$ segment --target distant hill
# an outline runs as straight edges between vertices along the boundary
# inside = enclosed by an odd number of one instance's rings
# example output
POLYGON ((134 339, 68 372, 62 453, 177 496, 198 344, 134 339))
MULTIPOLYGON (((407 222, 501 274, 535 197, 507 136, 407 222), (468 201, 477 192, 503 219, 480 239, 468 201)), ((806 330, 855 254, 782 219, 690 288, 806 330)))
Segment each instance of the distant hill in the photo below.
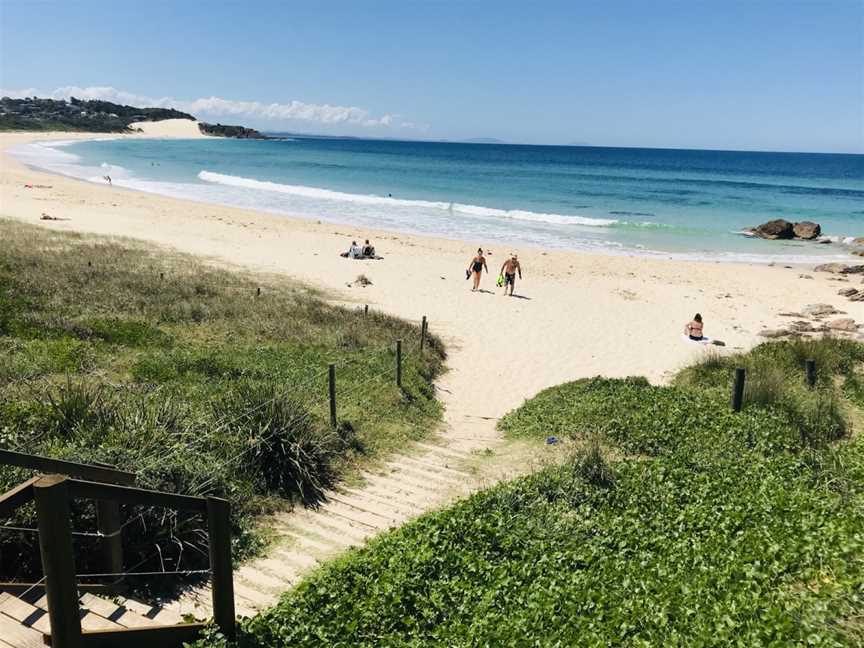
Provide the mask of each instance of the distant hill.
MULTIPOLYGON (((173 109, 163 108, 143 108, 96 100, 80 100, 74 97, 67 100, 44 99, 35 97, 19 99, 4 97, 0 99, 0 130, 51 131, 70 131, 112 133, 128 133, 133 131, 132 123, 176 119, 197 120, 193 115, 173 109)), ((255 129, 234 125, 199 123, 199 128, 203 134, 223 137, 247 139, 268 139, 255 129)))
POLYGON ((462 140, 463 143, 486 144, 506 144, 508 143, 500 139, 492 138, 486 138, 482 137, 480 138, 474 138, 470 139, 462 140))
POLYGON ((3 96, 0 100, 0 130, 18 130, 39 131, 54 130, 115 133, 130 132, 130 124, 143 121, 155 121, 169 119, 181 119, 196 120, 192 115, 174 109, 158 108, 142 108, 96 100, 80 100, 73 97, 67 100, 32 98, 15 99, 3 96))

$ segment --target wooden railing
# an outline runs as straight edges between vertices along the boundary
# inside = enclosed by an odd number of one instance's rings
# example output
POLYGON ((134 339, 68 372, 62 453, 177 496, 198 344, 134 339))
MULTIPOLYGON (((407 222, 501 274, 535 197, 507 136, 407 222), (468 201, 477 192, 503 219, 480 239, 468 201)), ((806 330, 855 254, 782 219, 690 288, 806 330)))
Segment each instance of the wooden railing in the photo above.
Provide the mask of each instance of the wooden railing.
POLYGON ((51 630, 50 644, 56 648, 78 648, 94 646, 122 646, 127 647, 178 646, 197 637, 204 624, 192 623, 166 626, 92 631, 82 631, 77 593, 83 586, 77 582, 69 505, 73 499, 91 499, 97 502, 97 517, 107 573, 120 575, 123 571, 120 504, 141 505, 196 512, 207 515, 213 615, 214 622, 227 637, 234 638, 235 618, 230 529, 230 503, 226 500, 214 497, 196 497, 149 490, 134 487, 135 475, 109 467, 75 463, 0 449, 0 463, 53 473, 32 478, 0 496, 0 516, 7 516, 16 508, 30 501, 35 501, 40 549, 51 630))

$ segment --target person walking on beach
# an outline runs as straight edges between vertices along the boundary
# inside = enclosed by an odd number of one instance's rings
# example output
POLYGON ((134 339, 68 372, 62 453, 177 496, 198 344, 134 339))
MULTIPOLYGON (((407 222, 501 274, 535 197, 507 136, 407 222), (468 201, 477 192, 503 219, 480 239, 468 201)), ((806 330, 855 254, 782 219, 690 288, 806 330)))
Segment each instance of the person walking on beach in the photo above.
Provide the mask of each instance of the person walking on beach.
POLYGON ((693 341, 704 341, 703 326, 703 320, 701 314, 697 312, 692 321, 685 326, 685 334, 693 341))
POLYGON ((513 292, 515 287, 516 276, 517 272, 520 280, 522 279, 521 266, 515 253, 513 253, 504 263, 501 269, 501 273, 504 277, 504 295, 507 295, 508 285, 510 291, 508 296, 513 296, 513 292))
POLYGON ((472 292, 478 291, 482 272, 484 267, 488 275, 488 269, 482 248, 478 248, 477 253, 470 262, 467 272, 470 277, 473 273, 473 283, 472 292))

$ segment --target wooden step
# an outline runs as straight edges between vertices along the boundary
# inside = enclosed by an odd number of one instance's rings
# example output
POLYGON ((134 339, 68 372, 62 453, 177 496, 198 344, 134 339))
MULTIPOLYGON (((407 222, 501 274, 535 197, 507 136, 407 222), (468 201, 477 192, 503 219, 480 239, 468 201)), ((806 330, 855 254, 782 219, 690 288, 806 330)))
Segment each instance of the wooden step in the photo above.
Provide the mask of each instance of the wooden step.
POLYGON ((384 505, 393 507, 395 511, 406 516, 414 516, 422 513, 424 509, 408 501, 405 497, 401 497, 378 486, 367 485, 361 490, 350 488, 344 488, 340 491, 353 497, 362 499, 366 498, 370 500, 384 505))
POLYGON ((50 633, 50 623, 47 611, 36 607, 13 595, 3 592, 0 596, 0 612, 22 624, 35 630, 41 633, 50 633))
POLYGON ((4 648, 44 648, 43 637, 42 632, 26 626, 4 613, 0 613, 0 645, 4 648))
POLYGON ((81 605, 92 612, 124 627, 152 627, 161 624, 128 608, 91 594, 83 594, 80 599, 81 605))
POLYGON ((183 622, 182 616, 163 607, 152 606, 135 600, 119 597, 117 600, 125 607, 135 612, 141 616, 151 620, 160 625, 175 625, 183 622))

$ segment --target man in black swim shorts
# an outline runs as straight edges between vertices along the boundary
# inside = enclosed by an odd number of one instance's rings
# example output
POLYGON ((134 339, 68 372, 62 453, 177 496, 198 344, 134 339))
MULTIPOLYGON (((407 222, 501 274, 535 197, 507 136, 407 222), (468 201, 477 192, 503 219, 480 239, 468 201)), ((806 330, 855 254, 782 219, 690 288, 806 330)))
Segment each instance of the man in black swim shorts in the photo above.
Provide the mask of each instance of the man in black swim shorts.
POLYGON ((508 286, 509 288, 509 295, 513 297, 513 292, 515 287, 516 275, 518 273, 520 281, 522 278, 521 267, 516 254, 512 254, 502 265, 501 272, 504 276, 504 295, 508 295, 508 286))

